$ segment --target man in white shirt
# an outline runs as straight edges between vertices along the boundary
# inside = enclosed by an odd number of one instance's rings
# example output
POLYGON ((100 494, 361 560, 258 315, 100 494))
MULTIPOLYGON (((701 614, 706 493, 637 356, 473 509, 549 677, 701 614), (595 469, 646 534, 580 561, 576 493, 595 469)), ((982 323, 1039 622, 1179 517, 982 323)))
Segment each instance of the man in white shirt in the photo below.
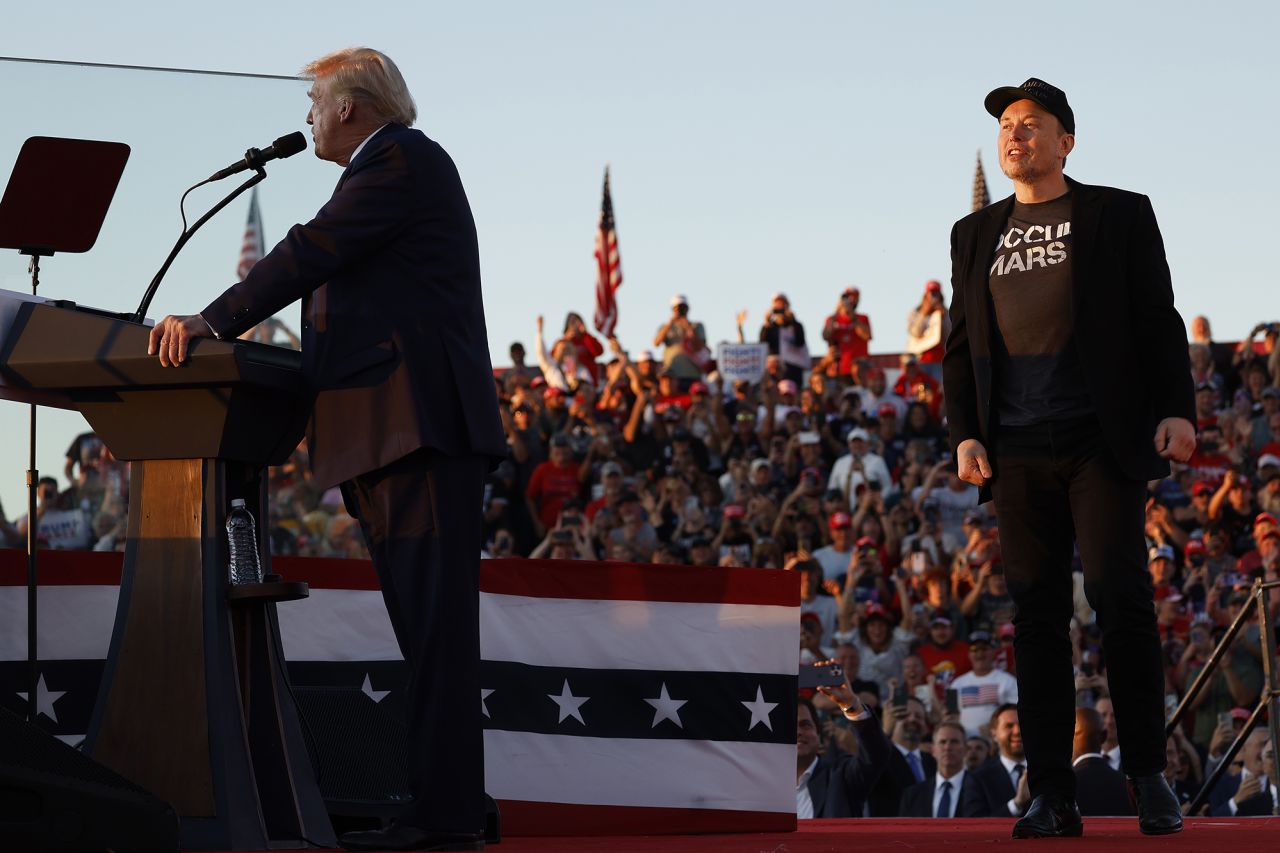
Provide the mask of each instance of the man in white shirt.
POLYGON ((836 460, 829 476, 828 489, 840 491, 851 508, 857 505, 859 486, 873 482, 887 497, 895 488, 887 465, 882 457, 869 451, 869 433, 860 427, 850 431, 847 437, 849 453, 836 460))
POLYGON ((1000 705, 991 719, 991 736, 997 748, 997 755, 971 774, 972 783, 964 793, 960 814, 966 817, 1017 817, 1023 814, 1031 802, 1026 759, 1016 704, 1000 705))
POLYGON ((967 777, 964 765, 966 738, 964 727, 950 720, 941 723, 935 728, 933 736, 933 755, 937 762, 936 772, 922 782, 903 791, 898 817, 926 817, 949 818, 957 817, 962 793, 967 777))
POLYGON ((853 553, 854 541, 851 516, 845 512, 836 512, 831 515, 829 522, 832 543, 813 552, 813 558, 817 560, 822 568, 823 578, 830 580, 835 580, 843 585, 853 553))
POLYGON ((990 634, 984 631, 973 631, 970 636, 970 655, 971 670, 953 680, 951 687, 956 690, 961 714, 960 721, 970 736, 985 734, 981 729, 990 722, 996 709, 1005 704, 1016 704, 1018 700, 1017 680, 1006 672, 994 668, 994 648, 990 634))

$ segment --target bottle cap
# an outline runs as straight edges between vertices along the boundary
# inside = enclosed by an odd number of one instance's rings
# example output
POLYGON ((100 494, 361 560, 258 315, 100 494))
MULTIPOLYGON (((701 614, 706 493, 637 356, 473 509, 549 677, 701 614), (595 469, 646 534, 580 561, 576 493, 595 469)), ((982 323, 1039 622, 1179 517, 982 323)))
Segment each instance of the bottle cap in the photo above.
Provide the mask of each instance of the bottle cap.
POLYGON ((240 508, 245 506, 245 500, 241 498, 236 498, 231 501, 231 506, 234 508, 240 508))

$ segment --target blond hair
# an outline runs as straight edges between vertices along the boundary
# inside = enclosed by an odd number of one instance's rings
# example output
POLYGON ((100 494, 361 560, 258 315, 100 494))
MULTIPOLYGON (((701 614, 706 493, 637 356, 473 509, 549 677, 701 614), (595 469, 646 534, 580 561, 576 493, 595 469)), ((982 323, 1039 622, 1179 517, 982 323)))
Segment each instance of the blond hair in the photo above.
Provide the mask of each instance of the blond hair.
POLYGON ((335 51, 309 63, 301 71, 302 76, 312 79, 325 79, 330 84, 333 95, 351 97, 367 105, 383 122, 397 122, 411 127, 416 118, 416 105, 396 64, 386 55, 370 48, 356 47, 335 51))

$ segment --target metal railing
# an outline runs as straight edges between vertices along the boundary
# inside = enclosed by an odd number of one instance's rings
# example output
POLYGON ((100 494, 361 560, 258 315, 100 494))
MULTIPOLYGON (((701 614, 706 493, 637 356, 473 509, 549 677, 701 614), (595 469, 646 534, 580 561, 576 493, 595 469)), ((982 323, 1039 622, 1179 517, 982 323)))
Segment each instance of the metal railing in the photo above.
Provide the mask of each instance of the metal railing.
MULTIPOLYGON (((1275 633, 1268 615, 1268 592, 1280 589, 1280 582, 1256 580, 1247 601, 1201 669, 1167 723, 1165 737, 1171 736, 1197 695, 1207 684, 1240 632, 1256 611, 1259 625, 1264 679, 1263 688, 1253 712, 1214 770, 1209 775, 1187 809, 1188 814, 1195 815, 1207 801, 1211 792, 1230 765, 1257 724, 1267 715, 1272 745, 1273 759, 1269 774, 1269 784, 1280 784, 1280 674, 1277 670, 1275 633)), ((1273 799, 1273 814, 1280 815, 1280 796, 1273 799)))

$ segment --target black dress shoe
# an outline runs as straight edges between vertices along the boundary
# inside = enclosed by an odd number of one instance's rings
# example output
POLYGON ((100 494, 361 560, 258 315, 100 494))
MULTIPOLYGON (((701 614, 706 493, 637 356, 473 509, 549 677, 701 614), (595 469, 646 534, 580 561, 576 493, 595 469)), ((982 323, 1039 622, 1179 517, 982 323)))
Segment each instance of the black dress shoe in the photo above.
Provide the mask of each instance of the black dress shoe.
POLYGON ((1154 774, 1146 776, 1128 778, 1138 808, 1139 826, 1141 833, 1151 835, 1173 834, 1180 831, 1183 826, 1181 807, 1179 801, 1162 774, 1154 774))
POLYGON ((1075 802, 1059 795, 1043 794, 1035 797, 1026 814, 1015 823, 1012 838, 1071 837, 1080 837, 1083 833, 1083 822, 1078 808, 1075 802))
POLYGON ((349 832, 342 835, 339 841, 342 847, 349 850, 399 851, 404 850, 443 851, 476 851, 486 849, 483 833, 455 833, 437 832, 399 823, 393 823, 385 829, 349 832))

